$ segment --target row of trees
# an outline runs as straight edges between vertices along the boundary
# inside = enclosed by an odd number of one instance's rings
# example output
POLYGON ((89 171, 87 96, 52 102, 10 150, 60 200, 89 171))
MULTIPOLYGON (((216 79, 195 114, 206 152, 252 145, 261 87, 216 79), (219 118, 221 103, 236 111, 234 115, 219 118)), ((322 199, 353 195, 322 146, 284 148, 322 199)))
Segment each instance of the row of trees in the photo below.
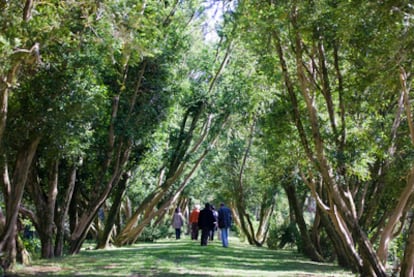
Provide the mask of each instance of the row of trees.
POLYGON ((24 250, 18 235, 20 216, 30 218, 41 240, 41 257, 46 258, 63 255, 64 242, 69 242, 69 253, 78 253, 91 228, 98 231, 98 247, 105 247, 112 235, 130 178, 146 166, 158 180, 149 193, 127 220, 113 241, 120 245, 134 242, 146 224, 175 202, 195 170, 214 145, 219 131, 226 122, 227 113, 218 109, 212 102, 215 84, 228 59, 227 47, 220 49, 207 48, 202 45, 202 30, 198 27, 202 19, 203 6, 197 1, 164 1, 148 1, 140 3, 133 1, 80 2, 74 1, 59 1, 15 3, 3 0, 1 22, 1 68, 2 122, 1 131, 4 214, 0 247, 3 268, 10 269, 24 250), (107 211, 103 227, 95 224, 99 210, 107 211))
MULTIPOLYGON (((295 126, 296 136, 289 134, 281 143, 289 147, 290 155, 296 157, 296 161, 287 160, 284 169, 291 168, 291 178, 298 175, 317 202, 318 208, 312 232, 308 232, 296 194, 297 187, 293 181, 282 182, 303 241, 303 251, 314 260, 323 260, 320 244, 320 230, 324 229, 331 241, 340 264, 349 267, 365 276, 386 276, 386 264, 391 241, 402 235, 405 240, 401 276, 413 276, 413 221, 412 214, 414 185, 411 149, 414 142, 412 134, 412 107, 409 95, 412 83, 413 9, 407 1, 361 1, 357 6, 351 1, 262 1, 258 3, 244 1, 239 4, 241 37, 260 58, 258 67, 280 90, 277 112, 285 105, 290 117, 290 127, 295 126), (292 138, 299 142, 300 149, 292 149, 289 145, 292 138)), ((270 128, 269 138, 275 137, 277 128, 270 128)), ((274 145, 270 144, 269 152, 275 150, 274 145)), ((280 118, 274 118, 280 124, 280 118)), ((289 130, 284 126, 284 133, 289 130)))
POLYGON ((413 8, 408 1, 363 1, 356 4, 351 1, 188 1, 49 1, 45 2, 28 0, 23 3, 1 2, 0 32, 1 154, 3 199, 0 248, 2 266, 9 270, 24 253, 24 247, 20 239, 22 218, 30 219, 41 241, 41 257, 46 258, 63 255, 65 249, 73 254, 79 252, 85 239, 93 235, 98 248, 135 243, 147 226, 161 226, 173 206, 189 207, 194 198, 228 202, 232 209, 237 226, 250 244, 261 247, 266 241, 285 198, 289 204, 289 223, 297 226, 300 239, 299 249, 313 260, 321 262, 335 257, 341 265, 367 276, 385 276, 390 243, 401 242, 402 276, 412 276, 414 271, 413 201, 414 179, 412 148, 414 137, 410 98, 414 34, 412 30, 413 8), (224 22, 218 27, 219 41, 205 41, 205 11, 213 6, 221 7, 224 22), (305 216, 304 202, 311 197, 316 200, 317 207, 311 222, 305 216))

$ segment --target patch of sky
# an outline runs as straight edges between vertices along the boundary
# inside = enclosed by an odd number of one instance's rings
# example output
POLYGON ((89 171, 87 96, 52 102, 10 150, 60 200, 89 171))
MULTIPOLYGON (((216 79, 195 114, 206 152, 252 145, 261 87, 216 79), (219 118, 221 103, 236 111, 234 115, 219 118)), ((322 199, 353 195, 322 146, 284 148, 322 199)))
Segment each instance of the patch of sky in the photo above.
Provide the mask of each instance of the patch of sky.
POLYGON ((214 43, 219 41, 220 38, 217 32, 223 22, 223 14, 229 12, 234 11, 238 1, 230 0, 208 0, 204 2, 205 23, 202 26, 202 30, 205 40, 205 41, 214 43))

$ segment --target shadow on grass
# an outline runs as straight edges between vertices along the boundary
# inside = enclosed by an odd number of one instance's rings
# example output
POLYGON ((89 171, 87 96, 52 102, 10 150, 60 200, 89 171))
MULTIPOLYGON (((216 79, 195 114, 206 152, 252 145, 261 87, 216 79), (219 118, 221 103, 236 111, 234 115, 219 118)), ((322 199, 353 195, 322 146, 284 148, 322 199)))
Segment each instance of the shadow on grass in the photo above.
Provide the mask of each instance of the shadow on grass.
POLYGON ((223 248, 218 240, 211 243, 205 247, 201 247, 198 241, 191 241, 186 238, 179 241, 173 240, 147 244, 138 244, 130 247, 105 250, 83 250, 80 254, 59 259, 37 261, 30 267, 26 267, 16 271, 16 276, 125 276, 137 277, 146 276, 259 276, 352 276, 352 275, 331 264, 316 263, 303 258, 294 251, 281 250, 273 251, 266 248, 257 248, 237 242, 232 240, 230 248, 223 248))

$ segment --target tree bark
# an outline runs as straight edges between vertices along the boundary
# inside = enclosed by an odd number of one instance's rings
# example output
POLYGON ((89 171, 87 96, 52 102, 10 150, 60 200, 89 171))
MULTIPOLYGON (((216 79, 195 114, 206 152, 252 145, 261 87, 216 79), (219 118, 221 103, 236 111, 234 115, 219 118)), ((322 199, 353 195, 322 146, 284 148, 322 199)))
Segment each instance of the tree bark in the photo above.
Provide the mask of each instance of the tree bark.
POLYGON ((411 215, 410 225, 409 229, 403 259, 401 265, 401 269, 400 276, 409 277, 414 277, 414 215, 412 212, 411 215))
POLYGON ((414 167, 413 167, 407 179, 407 184, 403 191, 400 195, 397 205, 392 211, 391 215, 388 219, 388 221, 383 230, 381 234, 380 242, 377 250, 377 254, 380 260, 385 264, 387 259, 388 251, 388 243, 392 240, 395 227, 399 223, 404 211, 407 204, 410 198, 414 191, 414 167))
POLYGON ((326 213, 320 213, 322 223, 331 241, 336 254, 339 265, 345 268, 350 268, 354 272, 358 272, 360 267, 359 262, 355 257, 355 255, 350 251, 348 246, 344 244, 343 240, 340 237, 335 229, 334 225, 329 217, 326 213))
POLYGON ((67 186, 65 195, 62 202, 60 204, 56 218, 55 224, 56 226, 56 239, 55 243, 54 252, 55 257, 61 257, 63 254, 64 243, 65 229, 64 227, 66 219, 68 215, 70 205, 74 191, 76 181, 76 177, 77 169, 74 163, 69 169, 69 178, 67 182, 67 186))
POLYGON ((259 219, 259 225, 257 229, 256 236, 257 239, 262 246, 265 243, 269 229, 270 225, 269 226, 269 221, 274 211, 275 202, 274 199, 275 196, 273 194, 269 194, 265 193, 263 196, 264 200, 263 198, 262 204, 260 208, 259 219), (269 198, 271 198, 270 202, 269 198))
POLYGON ((57 192, 58 178, 58 161, 56 160, 50 163, 50 173, 48 179, 48 183, 44 186, 48 191, 43 190, 39 180, 42 180, 37 175, 35 169, 32 170, 34 176, 29 179, 27 187, 36 208, 36 223, 34 224, 38 233, 41 243, 41 258, 54 258, 53 244, 55 231, 54 218, 57 192))
MULTIPOLYGON (((35 43, 30 49, 16 49, 13 53, 9 58, 11 60, 12 64, 9 71, 3 76, 0 76, 0 144, 2 141, 6 125, 8 110, 8 98, 12 88, 16 83, 20 68, 22 63, 32 64, 37 63, 42 64, 40 57, 39 44, 35 43)), ((30 0, 27 1, 30 2, 30 0)))
POLYGON ((71 235, 70 242, 70 253, 75 254, 79 252, 83 242, 85 239, 89 229, 98 212, 99 208, 102 206, 112 190, 118 183, 122 173, 122 168, 125 164, 129 158, 130 153, 132 144, 130 141, 123 149, 122 144, 118 146, 117 154, 115 155, 116 159, 115 158, 116 162, 114 166, 112 175, 105 185, 105 188, 95 200, 89 206, 87 210, 81 216, 71 235))
POLYGON ((296 190, 293 184, 289 183, 290 184, 284 184, 283 186, 286 192, 288 198, 289 204, 292 208, 295 214, 296 224, 298 225, 303 243, 303 249, 304 254, 314 261, 321 262, 325 260, 320 253, 319 254, 315 246, 312 241, 303 216, 303 211, 300 206, 297 199, 296 190))
POLYGON ((0 246, 0 252, 3 252, 3 256, 0 258, 1 264, 6 270, 13 267, 16 262, 16 242, 17 220, 21 202, 30 167, 40 141, 42 137, 35 137, 24 146, 20 150, 17 155, 13 176, 11 182, 8 181, 6 176, 8 176, 7 168, 7 164, 3 164, 3 174, 6 188, 5 191, 8 192, 6 204, 6 223, 4 231, 1 235, 0 246))
POLYGON ((96 248, 99 249, 104 249, 108 247, 111 236, 112 231, 115 225, 116 219, 121 207, 123 197, 125 193, 126 189, 126 185, 129 179, 129 174, 125 173, 119 183, 116 193, 114 197, 113 203, 110 209, 104 222, 105 222, 103 231, 99 235, 99 236, 96 248))

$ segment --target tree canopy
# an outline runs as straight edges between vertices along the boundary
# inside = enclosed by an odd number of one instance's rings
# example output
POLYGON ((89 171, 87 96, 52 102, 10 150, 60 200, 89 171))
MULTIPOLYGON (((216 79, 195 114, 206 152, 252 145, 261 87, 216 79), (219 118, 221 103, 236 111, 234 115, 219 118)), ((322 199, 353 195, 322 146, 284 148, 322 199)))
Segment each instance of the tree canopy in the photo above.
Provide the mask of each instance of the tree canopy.
POLYGON ((12 270, 16 262, 25 262, 25 253, 30 252, 26 230, 34 230, 40 244, 40 258, 47 258, 78 253, 86 239, 95 241, 97 248, 130 244, 142 239, 168 236, 170 217, 176 206, 187 212, 196 204, 227 202, 234 216, 234 230, 250 244, 277 248, 293 242, 299 251, 314 261, 337 260, 340 265, 366 276, 388 276, 392 261, 402 276, 414 275, 414 172, 413 161, 414 127, 411 102, 414 41, 414 8, 410 1, 351 1, 331 0, 309 1, 230 1, 226 0, 148 1, 0 1, 0 138, 2 181, 0 225, 0 261, 4 270, 12 270))

